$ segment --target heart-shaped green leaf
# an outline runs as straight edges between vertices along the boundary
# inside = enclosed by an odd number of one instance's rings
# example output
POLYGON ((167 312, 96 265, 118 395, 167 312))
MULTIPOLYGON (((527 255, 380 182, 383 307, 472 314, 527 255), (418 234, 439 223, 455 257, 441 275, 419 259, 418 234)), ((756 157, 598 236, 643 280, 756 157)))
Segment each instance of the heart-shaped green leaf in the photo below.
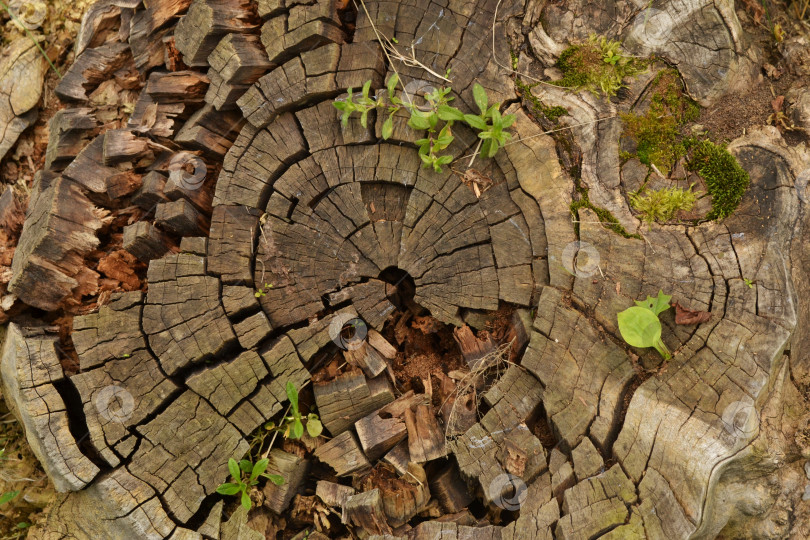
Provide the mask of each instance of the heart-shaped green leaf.
POLYGON ((630 345, 634 347, 644 348, 654 346, 660 340, 661 334, 661 324, 657 316, 649 309, 645 307, 633 306, 619 313, 618 317, 619 329, 623 339, 630 345))
POLYGON ((635 301, 636 305, 651 310, 656 316, 670 307, 671 295, 665 295, 660 289, 657 297, 654 298, 649 296, 643 301, 635 301))

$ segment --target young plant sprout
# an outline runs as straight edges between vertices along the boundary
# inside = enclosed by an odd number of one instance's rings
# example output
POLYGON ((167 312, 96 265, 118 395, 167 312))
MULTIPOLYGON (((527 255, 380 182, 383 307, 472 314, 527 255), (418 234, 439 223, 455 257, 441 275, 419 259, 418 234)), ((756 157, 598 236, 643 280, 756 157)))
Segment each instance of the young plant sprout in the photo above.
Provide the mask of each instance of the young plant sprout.
POLYGON ((666 361, 671 358, 671 354, 661 338, 662 328, 658 315, 670 307, 671 296, 663 294, 660 289, 656 298, 650 297, 643 301, 636 301, 637 305, 626 309, 617 315, 620 333, 623 339, 631 346, 641 348, 654 347, 666 361))

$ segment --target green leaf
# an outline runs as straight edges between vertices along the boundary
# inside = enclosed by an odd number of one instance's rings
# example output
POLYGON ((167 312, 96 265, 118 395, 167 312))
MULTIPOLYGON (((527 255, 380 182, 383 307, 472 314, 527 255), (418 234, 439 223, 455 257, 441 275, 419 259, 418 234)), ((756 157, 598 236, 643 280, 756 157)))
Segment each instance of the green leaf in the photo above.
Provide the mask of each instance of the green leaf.
POLYGON ((431 130, 435 129, 438 123, 439 119, 437 114, 433 113, 432 113, 428 115, 428 119, 429 125, 431 130))
POLYGON ((422 161, 425 165, 429 165, 433 163, 433 161, 430 156, 425 153, 420 153, 419 156, 422 161))
POLYGON ((304 430, 303 424, 299 418, 296 418, 293 422, 291 431, 290 438, 295 439, 299 439, 302 437, 304 430))
POLYGON ((347 108, 347 103, 344 101, 333 101, 333 106, 337 109, 341 111, 345 111, 347 108))
POLYGON ((265 474, 263 476, 276 485, 283 485, 285 481, 283 477, 279 475, 273 474, 265 474))
POLYGON ((408 126, 413 129, 420 130, 426 130, 430 128, 430 123, 427 115, 415 109, 411 109, 411 116, 408 122, 408 126))
POLYGON ((475 102, 479 108, 479 109, 483 115, 487 112, 488 98, 485 90, 479 83, 475 83, 473 87, 473 95, 475 102))
POLYGON ((16 490, 14 491, 6 492, 1 495, 0 496, 0 505, 4 504, 9 502, 19 495, 20 491, 21 490, 16 490))
POLYGON ((239 484, 229 483, 223 483, 216 488, 216 492, 223 495, 233 495, 237 493, 241 490, 241 486, 239 484))
POLYGON ((267 468, 269 463, 269 458, 265 458, 260 460, 254 465, 251 473, 250 480, 252 481, 259 477, 267 468))
POLYGON ((491 158, 496 154, 499 148, 498 141, 495 139, 490 139, 490 144, 485 155, 486 157, 491 158))
POLYGON ((484 119, 479 116, 470 114, 464 114, 463 118, 466 123, 472 127, 480 130, 484 130, 488 128, 488 126, 484 119))
POLYGON ((250 473, 253 467, 253 465, 251 461, 244 459, 239 462, 239 465, 240 469, 246 473, 250 473))
POLYGON ((511 126, 514 122, 516 119, 516 115, 512 114, 508 114, 503 116, 501 124, 502 128, 507 128, 511 126))
MULTIPOLYGON (((350 112, 346 110, 341 116, 341 122, 342 126, 346 127, 350 116, 350 112)), ((264 295, 263 291, 262 293, 261 292, 262 296, 264 295)))
POLYGON ((440 165, 446 165, 452 163, 453 159, 454 158, 450 155, 443 155, 438 157, 439 158, 435 161, 440 165))
POLYGON ((438 115, 441 120, 446 121, 460 121, 464 120, 464 114, 458 109, 445 104, 438 106, 438 115))
POLYGON ((650 310, 657 316, 662 312, 670 308, 671 295, 664 295, 661 289, 655 298, 649 296, 643 301, 635 301, 636 305, 650 310))
POLYGON ((319 436, 323 431, 323 427, 321 422, 319 418, 314 414, 310 414, 308 417, 306 427, 307 431, 311 437, 315 438, 319 436))
POLYGON ((252 506, 252 502, 246 490, 243 490, 242 493, 241 500, 241 504, 246 510, 250 510, 252 506))
POLYGON ((654 346, 661 336, 661 324, 657 316, 649 309, 645 307, 633 306, 621 312, 617 316, 619 325, 619 329, 623 339, 631 346, 643 348, 654 346))
POLYGON ((382 136, 384 140, 388 139, 392 136, 393 132, 393 120, 392 115, 388 115, 390 116, 384 121, 382 128, 382 136))
POLYGON ((388 94, 389 98, 393 99, 396 86, 399 80, 397 72, 390 76, 386 84, 388 94))
POLYGON ((364 85, 362 89, 362 96, 366 98, 368 98, 371 85, 371 80, 367 80, 364 85))
POLYGON ((298 409, 298 392, 295 385, 292 381, 288 381, 286 385, 286 393, 289 400, 293 411, 295 416, 299 416, 298 409))
POLYGON ((500 129, 503 128, 502 121, 502 117, 500 113, 497 109, 494 109, 491 114, 491 117, 493 126, 500 129))
POLYGON ((228 462, 228 468, 231 475, 237 481, 241 479, 241 475, 240 468, 237 462, 231 457, 228 462))
POLYGON ((444 149, 451 144, 454 138, 449 125, 445 125, 440 132, 435 142, 439 145, 440 149, 444 149))

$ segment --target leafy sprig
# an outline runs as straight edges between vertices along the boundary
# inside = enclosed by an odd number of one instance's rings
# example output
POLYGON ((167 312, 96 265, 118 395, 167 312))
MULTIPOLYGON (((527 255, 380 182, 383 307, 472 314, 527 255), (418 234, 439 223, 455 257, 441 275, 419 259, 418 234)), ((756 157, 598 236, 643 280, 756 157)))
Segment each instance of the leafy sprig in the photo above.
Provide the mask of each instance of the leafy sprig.
POLYGON ((362 88, 360 97, 355 102, 353 89, 348 89, 348 98, 334 102, 334 106, 342 112, 341 121, 344 127, 353 113, 359 113, 362 127, 367 127, 369 112, 376 109, 385 110, 388 114, 382 125, 381 134, 385 141, 393 135, 393 117, 404 108, 410 115, 407 124, 411 129, 426 132, 425 136, 415 141, 418 148, 418 154, 425 167, 430 167, 437 172, 442 172, 442 167, 453 162, 453 156, 441 153, 452 144, 454 137, 452 130, 454 122, 463 122, 478 131, 478 136, 482 141, 481 152, 484 157, 493 157, 502 146, 512 137, 506 130, 515 122, 515 115, 500 115, 500 102, 489 105, 486 90, 477 82, 473 87, 473 96, 481 114, 466 114, 449 103, 455 99, 451 94, 452 87, 435 88, 424 96, 425 105, 416 105, 409 94, 405 100, 396 94, 396 89, 399 79, 397 74, 392 74, 386 82, 386 101, 381 94, 374 98, 369 95, 371 82, 367 81, 362 88))
POLYGON ((252 501, 249 495, 250 488, 258 484, 260 478, 265 478, 277 485, 282 485, 285 479, 279 475, 265 473, 269 463, 269 459, 265 458, 260 460, 254 464, 250 460, 244 459, 238 462, 231 457, 228 462, 228 469, 234 482, 227 482, 219 485, 216 490, 217 493, 227 496, 241 494, 241 505, 248 511, 252 506, 252 501))

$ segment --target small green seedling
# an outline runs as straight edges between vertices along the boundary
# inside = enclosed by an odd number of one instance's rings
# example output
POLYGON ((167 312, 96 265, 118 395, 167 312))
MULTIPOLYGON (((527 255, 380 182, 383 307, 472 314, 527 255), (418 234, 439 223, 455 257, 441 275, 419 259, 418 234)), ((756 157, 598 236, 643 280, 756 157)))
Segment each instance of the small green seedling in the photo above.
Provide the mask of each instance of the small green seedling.
POLYGON ((670 307, 671 296, 665 294, 660 290, 656 298, 650 297, 643 301, 636 301, 637 305, 626 309, 617 315, 620 333, 625 341, 631 346, 641 348, 654 347, 665 360, 670 360, 671 354, 661 339, 662 327, 658 315, 670 307))
MULTIPOLYGON (((303 436, 304 428, 304 418, 301 416, 298 405, 298 392, 293 382, 288 381, 286 387, 286 392, 291 405, 290 410, 291 414, 285 417, 281 428, 285 437, 293 439, 299 439, 303 436)), ((323 430, 322 424, 317 414, 313 413, 309 413, 306 418, 306 428, 309 435, 314 438, 319 436, 323 430)))
POLYGON ((751 280, 747 278, 743 278, 744 282, 749 288, 753 288, 754 281, 751 280))
POLYGON ((230 458, 228 462, 228 466, 233 482, 220 484, 217 488, 216 492, 223 495, 235 495, 241 493, 241 504, 248 511, 252 506, 252 502, 249 495, 249 489, 258 484, 259 478, 265 478, 277 485, 282 485, 285 479, 279 475, 264 473, 269 463, 269 459, 265 458, 260 460, 254 464, 249 460, 244 459, 237 463, 236 459, 230 458))
POLYGON ((18 496, 20 492, 19 490, 15 490, 15 491, 6 492, 1 494, 0 497, 0 505, 6 504, 18 496))
POLYGON ((254 294, 255 298, 260 298, 266 295, 267 291, 272 288, 273 288, 273 284, 269 283, 264 283, 264 287, 260 289, 257 290, 254 294))

